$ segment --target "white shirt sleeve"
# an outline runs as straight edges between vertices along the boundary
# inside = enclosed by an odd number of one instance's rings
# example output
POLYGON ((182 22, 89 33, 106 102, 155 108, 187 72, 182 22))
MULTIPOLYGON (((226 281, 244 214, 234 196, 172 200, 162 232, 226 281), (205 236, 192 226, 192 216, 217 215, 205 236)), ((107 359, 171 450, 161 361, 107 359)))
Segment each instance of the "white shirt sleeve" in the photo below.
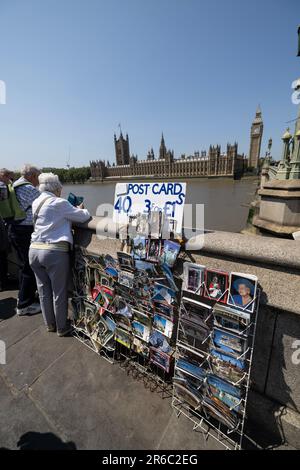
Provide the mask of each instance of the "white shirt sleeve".
POLYGON ((57 210, 62 212, 61 213, 65 218, 71 222, 76 222, 83 223, 87 221, 91 217, 89 211, 86 209, 82 209, 72 206, 67 200, 60 198, 57 201, 57 210))

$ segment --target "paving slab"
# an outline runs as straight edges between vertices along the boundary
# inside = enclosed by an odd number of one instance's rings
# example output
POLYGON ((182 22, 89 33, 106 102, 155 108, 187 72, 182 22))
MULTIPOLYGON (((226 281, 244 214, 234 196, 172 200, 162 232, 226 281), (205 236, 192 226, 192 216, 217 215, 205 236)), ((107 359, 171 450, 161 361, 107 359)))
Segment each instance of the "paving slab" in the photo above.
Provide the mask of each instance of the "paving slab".
MULTIPOLYGON (((74 340, 72 337, 66 338, 60 338, 54 333, 48 333, 43 325, 35 329, 21 340, 9 347, 6 352, 6 365, 0 366, 0 370, 9 380, 13 384, 15 388, 19 390, 30 385, 52 364, 71 347, 74 340)), ((12 329, 14 326, 14 318, 9 320, 12 329)), ((30 320, 34 323, 37 320, 33 316, 30 320)), ((16 319, 21 321, 21 318, 16 319)))
POLYGON ((42 325, 44 324, 43 319, 41 313, 33 316, 22 316, 20 317, 16 315, 10 317, 9 321, 4 321, 0 322, 0 337, 6 344, 7 349, 11 346, 17 343, 22 340, 42 325))
POLYGON ((0 420, 1 424, 0 429, 0 448, 15 449, 19 448, 18 444, 23 435, 30 432, 41 433, 48 433, 55 434, 53 429, 31 400, 23 393, 14 396, 9 389, 0 376, 0 395, 1 399, 0 414, 0 420))

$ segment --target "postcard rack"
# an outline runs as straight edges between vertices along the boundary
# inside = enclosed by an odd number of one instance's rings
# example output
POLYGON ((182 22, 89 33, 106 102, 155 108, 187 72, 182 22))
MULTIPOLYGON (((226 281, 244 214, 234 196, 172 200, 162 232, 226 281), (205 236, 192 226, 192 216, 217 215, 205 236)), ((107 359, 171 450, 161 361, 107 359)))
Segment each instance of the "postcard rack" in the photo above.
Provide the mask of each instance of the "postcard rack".
MULTIPOLYGON (((146 388, 161 393, 162 397, 172 397, 172 368, 174 348, 170 344, 170 334, 174 345, 176 336, 176 323, 174 317, 169 321, 164 310, 160 313, 158 308, 153 313, 152 294, 156 292, 154 287, 147 291, 147 285, 157 285, 152 279, 147 281, 148 272, 135 266, 133 272, 126 270, 126 264, 134 261, 127 252, 118 252, 118 261, 109 256, 108 258, 100 255, 92 255, 77 247, 75 252, 73 274, 74 293, 72 301, 74 337, 92 350, 111 363, 119 363, 120 367, 135 379, 142 380, 146 388), (100 295, 105 281, 108 296, 110 289, 113 294, 107 303, 104 297, 100 295), (172 334, 168 329, 167 336, 164 336, 164 329, 160 322, 165 323, 168 328, 172 324, 172 334), (126 285, 126 281, 135 283, 130 287, 126 285), (151 343, 151 335, 156 339, 156 343, 151 343), (126 277, 120 280, 120 275, 126 277), (143 290, 143 295, 137 294, 143 290), (158 338, 165 349, 160 345, 158 338), (158 321, 159 325, 155 326, 158 321)), ((176 307, 172 305, 172 316, 178 308, 178 300, 176 300, 176 307)), ((162 280, 163 273, 161 269, 156 275, 162 280)), ((166 290, 171 288, 160 285, 159 289, 166 290)))
POLYGON ((73 313, 75 310, 79 311, 78 304, 83 304, 85 311, 81 318, 75 318, 74 313, 73 314, 73 320, 72 324, 73 328, 73 336, 79 341, 94 352, 105 359, 112 364, 114 363, 114 351, 115 353, 114 341, 110 341, 110 347, 106 347, 98 341, 98 332, 101 328, 103 332, 103 325, 100 326, 99 321, 95 320, 97 309, 98 306, 92 301, 88 300, 84 297, 74 297, 72 301, 73 305, 73 313), (86 311, 94 308, 94 313, 92 317, 86 311), (85 304, 89 305, 87 310, 85 304))
POLYGON ((73 336, 79 341, 94 352, 105 359, 112 364, 114 361, 115 343, 113 337, 113 332, 110 333, 105 322, 99 320, 98 310, 99 306, 93 299, 91 295, 91 283, 95 284, 97 277, 99 277, 103 271, 103 267, 100 262, 100 256, 88 254, 82 249, 77 247, 75 251, 73 271, 73 284, 74 292, 72 300, 73 313, 72 316, 73 336), (98 337, 100 333, 105 341, 100 342, 98 337), (107 348, 105 345, 106 341, 108 344, 107 348))
MULTIPOLYGON (((256 288, 256 293, 251 303, 252 309, 249 321, 239 332, 237 336, 245 346, 236 357, 237 362, 244 365, 244 373, 234 381, 228 379, 233 377, 233 372, 227 375, 221 360, 215 362, 216 341, 220 338, 230 340, 234 336, 232 331, 218 325, 218 309, 228 315, 232 314, 232 309, 210 297, 206 284, 202 282, 199 289, 201 296, 182 297, 179 315, 175 359, 172 405, 178 418, 182 415, 193 422, 193 430, 202 432, 205 438, 211 437, 223 445, 226 450, 241 450, 246 438, 255 444, 244 432, 249 387, 260 294, 260 289, 256 288), (205 321, 208 329, 198 330, 186 321, 187 315, 186 305, 190 303, 198 308, 204 309, 206 304, 208 311, 205 321), (223 387, 222 391, 223 395, 236 391, 236 401, 231 406, 223 407, 224 403, 217 400, 216 395, 208 395, 207 391, 219 386, 223 387), (216 399, 219 404, 216 408, 216 399)), ((218 300, 231 295, 228 287, 218 300)), ((237 315, 246 316, 244 308, 237 308, 237 315)), ((227 366, 234 371, 233 362, 227 366)))

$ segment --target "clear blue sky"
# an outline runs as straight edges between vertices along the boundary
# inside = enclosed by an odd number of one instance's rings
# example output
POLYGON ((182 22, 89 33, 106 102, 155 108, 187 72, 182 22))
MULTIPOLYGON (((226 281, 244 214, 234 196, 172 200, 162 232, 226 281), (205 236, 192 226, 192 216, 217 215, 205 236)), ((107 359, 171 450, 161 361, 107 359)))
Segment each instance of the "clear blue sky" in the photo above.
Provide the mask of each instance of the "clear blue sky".
POLYGON ((113 133, 118 131, 118 122, 122 124, 123 133, 129 132, 131 151, 143 159, 151 145, 157 154, 162 129, 168 147, 174 149, 176 156, 207 148, 210 143, 220 143, 224 147, 228 141, 238 140, 240 152, 249 153, 249 130, 258 102, 262 108, 264 123, 263 154, 269 137, 273 137, 274 156, 279 158, 281 150, 281 137, 287 121, 296 117, 298 108, 291 102, 291 82, 300 76, 300 58, 296 58, 297 42, 297 27, 300 22, 300 0, 45 0, 0 0, 0 79, 7 83, 7 105, 0 105, 0 165, 17 168, 24 162, 30 162, 43 166, 65 166, 70 145, 72 166, 88 164, 90 159, 103 158, 114 161, 113 133))

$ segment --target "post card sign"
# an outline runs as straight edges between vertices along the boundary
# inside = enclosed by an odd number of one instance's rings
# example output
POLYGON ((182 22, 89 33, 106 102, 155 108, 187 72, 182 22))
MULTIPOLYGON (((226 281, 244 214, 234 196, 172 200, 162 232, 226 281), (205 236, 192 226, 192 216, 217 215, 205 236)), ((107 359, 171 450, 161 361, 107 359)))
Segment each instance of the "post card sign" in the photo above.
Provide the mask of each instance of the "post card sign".
POLYGON ((114 221, 124 225, 129 222, 130 217, 135 217, 139 215, 149 215, 155 212, 162 212, 172 223, 173 230, 177 233, 181 233, 186 191, 186 183, 178 182, 158 182, 154 183, 140 182, 135 183, 120 183, 116 184, 114 206, 114 221))

